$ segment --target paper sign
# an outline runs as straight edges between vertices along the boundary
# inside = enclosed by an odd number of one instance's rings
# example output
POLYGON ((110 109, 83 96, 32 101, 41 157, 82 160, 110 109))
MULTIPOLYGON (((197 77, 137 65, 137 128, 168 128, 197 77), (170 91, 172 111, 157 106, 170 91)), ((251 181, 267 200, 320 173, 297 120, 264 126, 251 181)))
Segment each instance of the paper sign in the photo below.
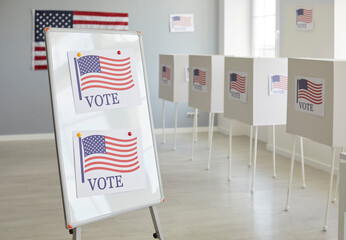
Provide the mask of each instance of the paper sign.
POLYGON ((172 73, 173 71, 172 66, 168 65, 162 65, 161 68, 161 84, 165 86, 171 86, 172 77, 172 73))
POLYGON ((244 72, 228 71, 228 97, 235 100, 245 103, 247 103, 247 73, 244 72))
POLYGON ((192 69, 193 80, 192 78, 192 89, 193 91, 202 92, 207 92, 207 74, 208 70, 206 68, 202 68, 194 67, 192 69))
POLYGON ((305 30, 309 31, 313 30, 314 24, 313 9, 311 8, 296 8, 296 29, 299 30, 305 30))
POLYGON ((285 76, 277 74, 270 74, 269 77, 269 96, 286 95, 287 95, 287 80, 288 80, 287 76, 285 76))
POLYGON ((76 182, 76 190, 78 198, 90 196, 100 195, 132 191, 138 190, 146 188, 146 179, 143 161, 142 138, 139 130, 106 130, 102 131, 85 131, 73 132, 75 170, 76 182))
POLYGON ((174 14, 170 15, 170 31, 173 32, 192 32, 194 31, 194 27, 193 14, 174 14))
POLYGON ((133 49, 115 49, 113 50, 91 51, 68 52, 69 63, 71 80, 76 113, 81 113, 107 110, 135 106, 140 104, 140 95, 138 82, 138 78, 135 65, 133 49))
POLYGON ((323 79, 309 77, 303 76, 295 76, 295 110, 306 113, 324 117, 325 113, 325 80, 323 79))

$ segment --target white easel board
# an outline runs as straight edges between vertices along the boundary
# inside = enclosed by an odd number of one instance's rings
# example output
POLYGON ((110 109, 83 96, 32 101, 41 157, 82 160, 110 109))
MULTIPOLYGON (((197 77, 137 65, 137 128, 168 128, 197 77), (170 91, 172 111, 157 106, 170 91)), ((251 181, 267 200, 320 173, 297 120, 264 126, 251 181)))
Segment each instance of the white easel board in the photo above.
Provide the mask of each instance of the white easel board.
POLYGON ((224 116, 228 118, 235 119, 247 124, 256 126, 277 125, 286 125, 287 87, 287 58, 252 58, 230 57, 225 57, 224 93, 224 106, 225 104, 224 116))
POLYGON ((223 113, 224 106, 223 97, 224 90, 223 89, 224 60, 224 56, 218 55, 190 55, 189 60, 189 69, 190 73, 189 82, 189 106, 203 110, 207 112, 218 113, 223 113))
POLYGON ((177 103, 188 103, 188 77, 189 55, 167 55, 161 54, 159 57, 159 98, 169 101, 177 103))
POLYGON ((288 133, 295 134, 332 147, 340 147, 346 145, 346 138, 344 137, 346 133, 346 108, 344 107, 346 100, 345 90, 346 86, 345 75, 346 77, 346 61, 323 59, 306 59, 290 58, 288 61, 288 96, 287 119, 287 125, 286 129, 288 133))
POLYGON ((121 32, 102 30, 57 29, 51 28, 46 33, 46 40, 50 83, 59 169, 65 215, 66 227, 70 229, 127 212, 161 203, 163 199, 163 194, 151 113, 141 35, 135 32, 121 32), (81 113, 76 112, 75 100, 80 101, 88 98, 89 102, 101 108, 81 113), (89 78, 85 80, 81 79, 83 91, 76 95, 72 86, 76 83, 73 76, 81 74, 89 78), (105 79, 99 80, 94 76, 103 77, 99 73, 105 74, 104 62, 111 62, 108 67, 119 72, 126 68, 125 73, 109 73, 105 79), (112 87, 108 84, 107 89, 94 87, 103 84, 110 76, 114 81, 112 87), (77 62, 83 58, 97 63, 100 72, 89 63, 77 62), (126 102, 134 93, 138 94, 138 101, 133 101, 129 106, 126 102), (86 81, 97 82, 90 89, 82 84, 86 81), (103 159, 95 163, 89 155, 97 159, 103 159), (115 78, 122 82, 116 84, 115 78), (83 68, 83 63, 90 66, 83 68), (116 161, 113 165, 108 161, 116 161), (104 91, 103 94, 96 91, 104 91), (95 142, 103 144, 95 145, 95 142))

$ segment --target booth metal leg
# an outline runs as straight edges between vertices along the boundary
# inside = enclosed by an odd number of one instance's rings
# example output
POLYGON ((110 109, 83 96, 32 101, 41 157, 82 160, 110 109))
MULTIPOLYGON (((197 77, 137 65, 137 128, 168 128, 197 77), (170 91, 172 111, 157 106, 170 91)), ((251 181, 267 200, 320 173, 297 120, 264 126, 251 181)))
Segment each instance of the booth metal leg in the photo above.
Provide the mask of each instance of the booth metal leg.
POLYGON ((303 141, 303 137, 300 137, 300 145, 301 157, 301 161, 302 177, 302 188, 305 189, 306 187, 305 176, 304 161, 303 141))
POLYGON ((343 162, 342 164, 341 161, 339 162, 341 163, 339 169, 340 181, 341 182, 340 186, 339 203, 338 222, 338 240, 344 240, 344 232, 345 224, 344 226, 345 216, 345 204, 346 198, 345 200, 346 192, 346 185, 345 187, 346 179, 346 165, 344 161, 343 162))
MULTIPOLYGON (((339 173, 338 171, 336 186, 333 200, 332 201, 334 204, 337 200, 337 194, 339 189, 340 177, 341 166, 340 162, 342 161, 339 161, 339 173)), ((345 147, 343 147, 342 150, 342 152, 345 152, 345 147)))
POLYGON ((211 123, 212 119, 211 121, 212 115, 211 111, 210 113, 209 111, 209 127, 208 131, 209 129, 208 134, 208 148, 209 146, 210 141, 211 129, 211 123))
POLYGON ((228 176, 228 180, 230 181, 232 180, 231 169, 231 164, 232 156, 231 158, 232 152, 232 121, 230 118, 229 133, 229 163, 228 176))
POLYGON ((197 111, 197 107, 196 109, 195 107, 194 112, 193 126, 192 133, 192 140, 191 155, 191 160, 193 160, 194 156, 195 135, 196 123, 197 113, 196 115, 197 111))
POLYGON ((330 176, 330 180, 328 196, 327 201, 325 216, 323 228, 323 231, 327 231, 328 226, 327 225, 328 216, 329 212, 330 202, 332 193, 333 183, 334 172, 335 162, 336 148, 333 147, 332 159, 331 163, 330 176))
POLYGON ((195 142, 198 142, 198 110, 196 107, 195 112, 195 117, 196 115, 195 122, 195 127, 196 125, 195 132, 195 142))
POLYGON ((212 113, 211 118, 211 126, 210 135, 209 148, 208 161, 207 166, 207 170, 211 169, 210 168, 211 158, 212 145, 213 135, 214 119, 215 113, 212 113))
POLYGON ((273 178, 276 178, 276 151, 275 153, 276 147, 275 131, 275 125, 273 125, 273 178))
POLYGON ((294 134, 293 137, 292 152, 291 161, 290 178, 289 183, 287 195, 286 208, 285 210, 288 211, 289 209, 289 201, 291 193, 292 185, 293 176, 294 166, 295 153, 296 141, 296 137, 294 134))
POLYGON ((254 154, 253 169, 252 186, 251 193, 254 193, 254 188, 256 172, 256 168, 257 154, 257 142, 258 130, 258 126, 255 126, 255 131, 254 148, 254 154))
POLYGON ((154 226, 155 230, 155 234, 154 232, 153 237, 162 240, 164 240, 163 232, 161 226, 159 218, 156 207, 154 206, 150 206, 152 207, 149 207, 150 212, 154 226))
POLYGON ((162 103, 163 103, 162 116, 162 131, 163 143, 165 143, 165 101, 163 98, 162 103))
POLYGON ((174 130, 174 143, 173 150, 176 150, 176 139, 177 123, 178 107, 178 103, 175 103, 175 115, 174 130))
POLYGON ((251 167, 252 161, 252 151, 253 135, 253 127, 251 124, 250 129, 250 140, 249 155, 249 161, 248 166, 251 167))
POLYGON ((77 227, 73 229, 73 238, 71 239, 76 240, 81 240, 81 227, 77 227))

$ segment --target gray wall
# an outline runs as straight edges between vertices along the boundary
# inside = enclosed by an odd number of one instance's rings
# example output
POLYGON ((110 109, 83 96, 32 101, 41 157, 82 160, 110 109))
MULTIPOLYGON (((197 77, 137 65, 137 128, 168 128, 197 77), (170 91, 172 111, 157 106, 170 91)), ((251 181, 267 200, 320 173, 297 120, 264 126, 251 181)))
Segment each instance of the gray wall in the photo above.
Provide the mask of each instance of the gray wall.
MULTIPOLYGON (((120 0, 101 0, 97 1, 73 0, 48 1, 40 0, 0 0, 0 7, 0 58, 1 62, 0 67, 1 74, 0 81, 0 135, 42 133, 53 132, 48 79, 47 71, 31 71, 31 41, 32 35, 31 31, 32 25, 31 9, 54 10, 75 10, 121 12, 129 12, 129 30, 134 31, 142 31, 144 45, 154 122, 156 129, 161 127, 162 102, 158 97, 158 56, 162 53, 171 54, 175 53, 198 54, 217 54, 217 0, 211 0, 120 0), (194 13, 195 33, 169 33, 169 15, 174 13, 194 13)), ((192 127, 192 120, 186 118, 186 111, 193 111, 185 104, 179 104, 178 127, 192 127)), ((166 127, 173 127, 174 103, 166 103, 166 127)), ((200 113, 200 126, 206 126, 208 122, 208 117, 206 113, 200 113)))

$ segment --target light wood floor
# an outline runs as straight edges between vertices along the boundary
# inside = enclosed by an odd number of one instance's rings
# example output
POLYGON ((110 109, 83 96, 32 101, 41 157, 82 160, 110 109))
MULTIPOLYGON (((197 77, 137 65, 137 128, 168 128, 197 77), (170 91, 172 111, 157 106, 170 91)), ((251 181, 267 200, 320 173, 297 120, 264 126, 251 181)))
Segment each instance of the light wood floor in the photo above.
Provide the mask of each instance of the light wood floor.
MULTIPOLYGON (((211 170, 206 171, 207 149, 207 134, 200 134, 194 162, 189 160, 191 141, 191 134, 178 134, 177 151, 172 151, 173 135, 167 135, 166 145, 161 144, 161 136, 157 137, 159 157, 164 191, 166 200, 163 205, 157 206, 166 240, 189 239, 207 240, 214 239, 281 239, 285 240, 302 239, 337 239, 337 203, 331 206, 328 232, 321 232, 326 202, 328 185, 328 174, 306 166, 307 189, 301 189, 301 173, 299 164, 295 164, 295 171, 290 212, 284 212, 289 172, 289 159, 277 156, 277 179, 272 179, 272 154, 266 151, 264 142, 259 144, 258 155, 256 191, 254 195, 250 195, 251 179, 251 168, 247 167, 249 138, 245 137, 233 137, 233 178, 231 182, 227 182, 227 151, 228 137, 216 132, 214 142, 211 170)), ((54 142, 50 141, 27 141, 23 142, 0 142, 0 240, 19 240, 24 239, 35 240, 72 239, 65 229, 54 142)), ((148 208, 82 227, 82 239, 88 240, 95 239, 129 239, 133 240, 152 239, 153 227, 148 208)))

